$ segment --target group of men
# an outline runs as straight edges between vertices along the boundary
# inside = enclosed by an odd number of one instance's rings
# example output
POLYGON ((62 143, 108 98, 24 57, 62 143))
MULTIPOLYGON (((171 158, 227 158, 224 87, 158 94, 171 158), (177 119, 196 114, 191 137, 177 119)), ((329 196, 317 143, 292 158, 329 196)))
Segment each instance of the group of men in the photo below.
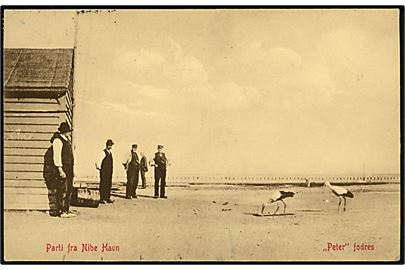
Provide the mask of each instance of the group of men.
MULTIPOLYGON (((126 198, 128 199, 137 198, 137 190, 140 174, 142 181, 142 188, 146 188, 146 172, 148 172, 148 163, 147 158, 142 152, 138 152, 138 144, 133 144, 130 151, 126 156, 122 163, 127 175, 126 190, 126 198)), ((100 203, 113 203, 110 197, 111 186, 112 184, 113 162, 113 158, 111 150, 114 144, 113 139, 108 139, 106 142, 106 147, 101 154, 96 164, 96 168, 100 171, 100 203)), ((153 161, 150 165, 154 167, 154 176, 155 180, 154 191, 154 198, 159 198, 159 186, 160 188, 160 198, 168 198, 165 194, 166 178, 166 171, 168 163, 165 153, 163 153, 163 145, 158 145, 153 161)))
MULTIPOLYGON (((44 177, 48 187, 55 190, 56 198, 56 208, 50 213, 52 216, 65 217, 73 217, 77 215, 69 211, 71 194, 73 190, 73 174, 74 158, 70 138, 72 130, 67 122, 63 122, 51 138, 52 145, 45 154, 44 161, 44 177)), ((127 199, 137 198, 136 191, 139 180, 139 174, 141 175, 142 183, 142 188, 146 188, 146 173, 148 170, 148 162, 146 156, 142 153, 138 153, 138 146, 133 144, 130 151, 122 163, 127 174, 126 195, 127 199)), ((113 139, 108 139, 105 147, 96 163, 96 167, 100 174, 100 184, 99 188, 100 194, 100 203, 113 203, 111 196, 111 192, 113 169, 113 159, 112 148, 114 144, 113 139)), ((168 161, 165 154, 162 145, 158 145, 153 161, 149 165, 154 167, 154 177, 155 181, 154 190, 154 198, 168 198, 165 194, 166 180, 166 170, 168 165, 168 161)))

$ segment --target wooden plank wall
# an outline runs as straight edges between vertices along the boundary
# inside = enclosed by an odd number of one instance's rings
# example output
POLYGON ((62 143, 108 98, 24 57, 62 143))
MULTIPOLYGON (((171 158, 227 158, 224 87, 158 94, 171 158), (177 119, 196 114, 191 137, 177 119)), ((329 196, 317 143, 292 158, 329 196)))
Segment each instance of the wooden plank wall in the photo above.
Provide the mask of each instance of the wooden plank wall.
POLYGON ((48 210, 54 206, 55 201, 54 194, 47 189, 42 173, 43 167, 43 157, 47 149, 51 145, 50 139, 59 126, 60 122, 65 121, 72 123, 72 109, 73 105, 72 92, 70 89, 69 96, 65 95, 57 99, 35 98, 4 98, 4 105, 4 192, 5 200, 4 209, 19 209, 48 210))

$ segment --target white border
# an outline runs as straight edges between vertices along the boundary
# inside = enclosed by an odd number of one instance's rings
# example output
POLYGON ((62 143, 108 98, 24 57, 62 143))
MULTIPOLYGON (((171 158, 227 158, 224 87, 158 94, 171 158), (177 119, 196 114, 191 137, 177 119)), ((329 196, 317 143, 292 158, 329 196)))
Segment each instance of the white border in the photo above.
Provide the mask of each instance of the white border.
MULTIPOLYGON (((276 1, 254 0, 247 1, 239 0, 207 0, 203 1, 199 0, 192 1, 178 0, 174 1, 154 0, 136 0, 138 1, 122 0, 109 1, 103 0, 99 1, 77 0, 64 0, 56 1, 44 0, 38 1, 16 0, 1 0, 0 5, 49 5, 53 6, 68 5, 132 5, 136 6, 147 5, 167 5, 171 6, 180 5, 252 5, 281 6, 295 5, 300 6, 323 5, 327 6, 334 5, 345 5, 349 6, 364 5, 382 5, 387 6, 391 5, 404 6, 405 2, 403 0, 369 1, 353 1, 348 0, 334 1, 305 1, 294 0, 276 1)), ((261 269, 289 269, 312 270, 357 270, 361 269, 374 270, 389 267, 389 269, 404 269, 404 265, 323 265, 232 265, 144 265, 136 265, 44 265, 0 265, 0 269, 23 269, 28 267, 33 270, 64 269, 76 268, 90 270, 111 270, 116 269, 135 270, 142 269, 154 270, 163 268, 169 270, 186 269, 201 270, 210 269, 210 270, 227 269, 237 270, 244 269, 254 270, 261 269)))

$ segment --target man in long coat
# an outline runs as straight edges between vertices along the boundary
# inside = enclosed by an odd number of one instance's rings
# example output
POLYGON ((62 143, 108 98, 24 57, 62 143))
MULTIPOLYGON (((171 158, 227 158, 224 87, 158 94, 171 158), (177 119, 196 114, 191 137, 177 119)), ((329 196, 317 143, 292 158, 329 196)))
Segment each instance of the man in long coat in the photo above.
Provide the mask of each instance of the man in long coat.
POLYGON ((126 194, 126 198, 129 199, 133 198, 137 198, 136 191, 138 184, 139 180, 140 164, 140 156, 137 151, 138 146, 135 144, 133 144, 131 150, 125 158, 123 162, 124 169, 126 170, 127 175, 126 194))
POLYGON ((165 195, 166 179, 166 172, 168 164, 168 161, 166 157, 165 153, 163 153, 163 147, 162 145, 158 145, 157 149, 158 151, 159 152, 155 153, 154 164, 153 166, 155 167, 154 172, 155 185, 154 188, 154 198, 158 198, 159 196, 159 185, 160 187, 160 197, 163 198, 167 199, 167 196, 165 195))
POLYGON ((102 152, 96 162, 96 169, 98 169, 100 173, 100 184, 99 188, 100 192, 100 203, 113 203, 110 197, 112 183, 113 167, 113 162, 112 147, 114 143, 112 139, 108 139, 106 142, 106 148, 102 152))

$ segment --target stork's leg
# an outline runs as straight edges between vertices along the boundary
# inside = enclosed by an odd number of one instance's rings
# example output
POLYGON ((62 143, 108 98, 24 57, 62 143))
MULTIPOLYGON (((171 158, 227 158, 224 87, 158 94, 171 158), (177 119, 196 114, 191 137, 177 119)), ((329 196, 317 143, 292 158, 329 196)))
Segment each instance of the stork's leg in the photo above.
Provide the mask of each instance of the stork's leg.
POLYGON ((260 214, 263 214, 263 212, 265 208, 266 204, 265 206, 265 203, 263 203, 261 209, 260 214))
POLYGON ((277 200, 277 208, 273 215, 275 215, 279 209, 279 205, 277 200))
POLYGON ((344 201, 344 211, 346 211, 346 199, 347 198, 343 197, 344 201))
POLYGON ((285 215, 286 204, 285 203, 282 199, 281 202, 284 204, 284 208, 283 215, 285 215))
POLYGON ((339 195, 339 200, 338 207, 337 211, 339 211, 341 203, 341 198, 339 195))

